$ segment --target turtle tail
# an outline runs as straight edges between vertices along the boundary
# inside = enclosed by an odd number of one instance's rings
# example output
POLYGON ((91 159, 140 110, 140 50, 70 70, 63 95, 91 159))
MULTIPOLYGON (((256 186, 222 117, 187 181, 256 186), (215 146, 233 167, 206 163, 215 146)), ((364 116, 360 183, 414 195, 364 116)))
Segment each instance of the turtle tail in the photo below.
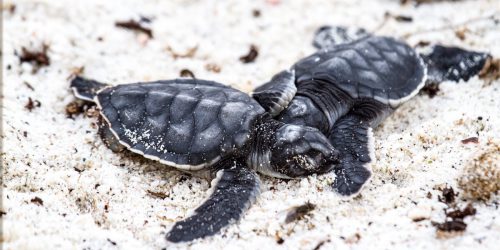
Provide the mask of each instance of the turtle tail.
POLYGON ((110 86, 109 85, 92 80, 88 79, 78 76, 76 76, 71 82, 70 86, 73 90, 75 96, 80 99, 93 102, 93 99, 96 95, 98 91, 108 86, 110 86))

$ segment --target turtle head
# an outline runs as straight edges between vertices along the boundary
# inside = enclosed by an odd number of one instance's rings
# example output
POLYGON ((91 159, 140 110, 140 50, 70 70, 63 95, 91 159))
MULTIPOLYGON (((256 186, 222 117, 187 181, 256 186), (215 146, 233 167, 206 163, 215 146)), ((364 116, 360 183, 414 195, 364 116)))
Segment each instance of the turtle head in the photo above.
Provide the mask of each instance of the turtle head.
POLYGON ((338 162, 339 152, 332 146, 328 140, 318 129, 309 127, 289 124, 285 124, 275 131, 274 142, 270 149, 271 153, 270 160, 270 164, 271 170, 290 178, 294 178, 308 175, 316 173, 320 174, 330 171, 338 162))

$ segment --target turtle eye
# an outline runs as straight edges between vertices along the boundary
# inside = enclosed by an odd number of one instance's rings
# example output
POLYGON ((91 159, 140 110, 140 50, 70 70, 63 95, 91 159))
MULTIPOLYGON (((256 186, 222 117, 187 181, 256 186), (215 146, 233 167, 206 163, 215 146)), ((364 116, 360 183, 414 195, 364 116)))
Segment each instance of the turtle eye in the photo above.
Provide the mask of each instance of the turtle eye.
POLYGON ((324 156, 321 152, 316 150, 312 150, 312 151, 309 155, 313 160, 314 158, 314 161, 319 163, 323 162, 325 157, 324 156))

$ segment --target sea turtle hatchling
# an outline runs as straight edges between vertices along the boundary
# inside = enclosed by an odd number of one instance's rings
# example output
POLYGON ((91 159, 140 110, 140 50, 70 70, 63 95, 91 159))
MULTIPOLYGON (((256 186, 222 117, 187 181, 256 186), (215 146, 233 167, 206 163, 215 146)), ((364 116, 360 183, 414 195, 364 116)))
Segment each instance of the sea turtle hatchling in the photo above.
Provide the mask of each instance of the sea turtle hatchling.
POLYGON ((285 124, 272 119, 259 103, 246 94, 225 85, 214 82, 194 79, 182 79, 111 86, 77 76, 70 83, 77 98, 96 103, 104 122, 100 126, 100 133, 104 140, 114 152, 126 149, 178 169, 213 178, 211 192, 208 197, 194 212, 190 217, 176 223, 167 236, 168 240, 174 242, 187 241, 215 234, 231 222, 239 220, 243 213, 251 204, 259 193, 259 180, 257 172, 270 176, 282 178, 295 178, 317 173, 326 173, 337 161, 339 153, 331 145, 327 138, 318 129, 299 125, 285 124))
POLYGON ((294 64, 291 69, 279 73, 267 83, 255 89, 252 95, 263 107, 279 121, 289 124, 303 125, 317 128, 327 136, 332 144, 340 153, 340 163, 333 167, 336 177, 333 183, 333 188, 343 195, 351 195, 358 192, 371 175, 369 164, 374 158, 373 136, 371 130, 403 103, 418 93, 421 88, 430 83, 439 83, 446 80, 456 81, 467 80, 478 73, 490 57, 488 54, 463 50, 459 48, 437 45, 428 49, 427 53, 418 53, 406 44, 393 38, 370 35, 365 30, 324 26, 317 31, 313 43, 318 51, 294 64))

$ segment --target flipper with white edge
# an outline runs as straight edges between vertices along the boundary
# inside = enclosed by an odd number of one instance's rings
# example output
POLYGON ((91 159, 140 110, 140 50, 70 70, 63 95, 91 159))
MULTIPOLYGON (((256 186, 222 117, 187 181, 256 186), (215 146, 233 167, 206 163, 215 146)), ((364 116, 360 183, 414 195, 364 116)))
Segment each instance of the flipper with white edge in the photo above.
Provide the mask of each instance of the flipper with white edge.
POLYGON ((333 184, 333 188, 339 193, 346 196, 358 193, 362 187, 371 175, 371 170, 367 167, 372 160, 370 155, 373 150, 371 129, 368 125, 368 122, 364 121, 357 116, 348 114, 340 119, 335 125, 330 138, 332 144, 340 153, 340 164, 334 168, 336 178, 333 184))
POLYGON ((333 184, 333 188, 342 195, 347 196, 357 194, 370 178, 371 174, 370 164, 375 160, 374 149, 374 142, 372 130, 375 127, 394 110, 390 107, 381 103, 373 101, 367 101, 356 104, 351 111, 339 119, 332 128, 329 134, 329 139, 332 145, 340 152, 339 159, 340 163, 334 167, 336 178, 333 184))
POLYGON ((92 80, 88 79, 78 76, 76 76, 71 82, 70 88, 71 87, 76 97, 83 100, 93 102, 93 99, 96 95, 98 91, 108 86, 110 86, 109 85, 92 80))
POLYGON ((176 223, 166 237, 168 241, 175 242, 184 242, 213 235, 217 233, 223 228, 228 225, 239 220, 255 200, 259 193, 260 182, 257 174, 252 170, 246 167, 244 163, 234 159, 228 159, 218 163, 216 167, 220 167, 224 168, 218 172, 216 177, 212 182, 212 189, 208 199, 203 202, 199 207, 195 209, 193 214, 183 220, 176 223))
POLYGON ((434 83, 434 84, 438 84, 444 81, 453 81, 457 82, 461 80, 467 81, 472 77, 478 74, 483 68, 488 60, 492 57, 487 53, 466 50, 456 47, 448 47, 440 45, 436 45, 431 48, 429 52, 420 54, 424 61, 427 67, 428 78, 427 79, 426 85, 434 83))
POLYGON ((295 83, 295 73, 292 69, 291 71, 287 70, 288 71, 283 71, 275 75, 269 82, 262 85, 255 89, 252 96, 267 111, 273 116, 275 116, 288 106, 289 102, 293 99, 297 90, 295 83))
POLYGON ((359 28, 353 28, 341 26, 322 26, 315 32, 313 40, 313 46, 318 49, 327 49, 334 46, 351 42, 367 36, 370 34, 366 30, 359 28))

